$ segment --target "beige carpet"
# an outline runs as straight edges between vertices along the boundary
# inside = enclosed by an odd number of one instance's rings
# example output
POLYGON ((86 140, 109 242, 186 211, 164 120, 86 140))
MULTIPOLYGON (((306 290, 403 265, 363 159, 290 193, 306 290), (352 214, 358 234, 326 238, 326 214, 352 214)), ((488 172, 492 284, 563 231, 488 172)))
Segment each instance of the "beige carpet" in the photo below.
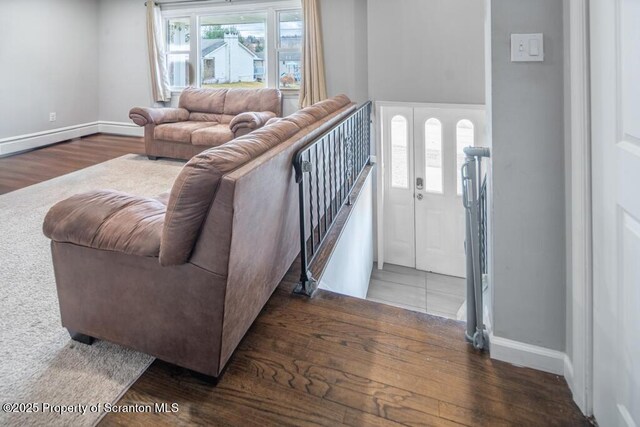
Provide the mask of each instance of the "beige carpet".
MULTIPOLYGON (((89 168, 0 196, 0 404, 13 403, 39 403, 41 412, 43 403, 69 405, 114 403, 154 360, 149 356, 108 343, 99 341, 90 346, 72 342, 61 325, 48 239, 41 233, 43 218, 50 207, 56 202, 77 193, 95 189, 114 189, 141 195, 155 195, 169 189, 182 166, 182 162, 164 161, 150 161, 141 156, 127 155, 89 168)), ((0 406, 0 425, 94 425, 103 414, 90 412, 59 415, 54 413, 21 414, 7 413, 0 406)))

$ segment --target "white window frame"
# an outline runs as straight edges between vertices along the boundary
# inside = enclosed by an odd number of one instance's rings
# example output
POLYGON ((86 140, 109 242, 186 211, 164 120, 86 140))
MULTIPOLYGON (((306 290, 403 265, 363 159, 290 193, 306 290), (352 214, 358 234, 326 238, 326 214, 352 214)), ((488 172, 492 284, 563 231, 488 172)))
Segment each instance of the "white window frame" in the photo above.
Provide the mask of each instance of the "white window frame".
MULTIPOLYGON (((162 17, 165 30, 169 19, 189 17, 191 29, 189 56, 189 62, 191 66, 189 76, 189 85, 200 87, 201 78, 200 53, 200 18, 204 16, 265 12, 267 16, 265 36, 266 46, 265 53, 265 68, 267 75, 267 88, 278 88, 278 42, 279 30, 278 13, 282 11, 301 9, 301 0, 284 0, 280 1, 236 4, 232 3, 207 3, 195 2, 191 5, 187 4, 169 4, 162 6, 162 17)), ((281 89, 284 94, 297 94, 299 89, 281 89)), ((172 93, 178 94, 185 88, 179 87, 171 87, 172 93)))
MULTIPOLYGON (((169 18, 163 18, 163 29, 162 33, 164 36, 165 51, 166 61, 167 67, 169 64, 168 58, 170 54, 189 54, 189 64, 192 64, 191 59, 192 61, 191 52, 192 49, 191 36, 189 50, 170 50, 168 39, 169 39, 168 24, 169 18)), ((180 19, 184 18, 189 19, 190 31, 193 31, 193 27, 192 22, 189 15, 185 14, 184 15, 171 17, 171 19, 180 19)), ((171 87, 172 92, 177 89, 182 90, 184 87, 171 87)), ((191 73, 189 72, 187 76, 187 80, 191 80, 191 73)))

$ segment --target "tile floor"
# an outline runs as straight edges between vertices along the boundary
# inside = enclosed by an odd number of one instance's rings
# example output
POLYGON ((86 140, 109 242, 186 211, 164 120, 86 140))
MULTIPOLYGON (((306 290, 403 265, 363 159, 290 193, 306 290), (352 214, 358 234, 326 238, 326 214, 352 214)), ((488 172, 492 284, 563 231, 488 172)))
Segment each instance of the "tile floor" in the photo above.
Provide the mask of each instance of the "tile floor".
POLYGON ((465 300, 466 283, 465 279, 426 272, 386 263, 381 271, 374 263, 368 293, 366 299, 415 311, 428 313, 434 315, 458 320, 458 313, 465 300))

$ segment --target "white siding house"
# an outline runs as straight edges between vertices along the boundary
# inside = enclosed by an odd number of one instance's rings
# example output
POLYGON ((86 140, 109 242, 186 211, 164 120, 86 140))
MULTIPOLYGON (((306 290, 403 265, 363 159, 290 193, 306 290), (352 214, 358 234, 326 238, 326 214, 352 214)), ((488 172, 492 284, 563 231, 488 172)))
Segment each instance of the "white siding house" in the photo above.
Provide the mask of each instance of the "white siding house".
POLYGON ((255 81, 254 62, 259 59, 252 51, 239 42, 237 34, 225 34, 223 39, 206 39, 202 40, 202 61, 203 83, 223 83, 246 82, 255 81))

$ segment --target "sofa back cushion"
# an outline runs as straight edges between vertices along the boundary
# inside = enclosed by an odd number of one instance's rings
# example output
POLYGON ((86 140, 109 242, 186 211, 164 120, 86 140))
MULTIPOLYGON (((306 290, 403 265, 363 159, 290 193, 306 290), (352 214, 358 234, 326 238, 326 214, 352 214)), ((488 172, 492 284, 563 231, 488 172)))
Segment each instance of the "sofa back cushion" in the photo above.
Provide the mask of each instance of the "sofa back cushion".
POLYGON ((224 104, 228 89, 213 89, 203 88, 187 87, 182 92, 179 99, 179 107, 189 110, 191 112, 222 114, 224 110, 224 104))
POLYGON ((342 95, 299 111, 287 117, 223 145, 209 149, 192 158, 184 167, 172 187, 166 214, 160 251, 160 261, 162 265, 177 265, 188 261, 215 196, 222 177, 228 173, 257 158, 274 147, 297 134, 307 126, 313 123, 311 118, 316 116, 322 118, 350 103, 349 99, 342 95))
MULTIPOLYGON (((281 92, 276 89, 216 89, 188 87, 182 91, 179 102, 179 107, 189 110, 192 113, 204 113, 220 115, 234 116, 243 112, 251 111, 255 112, 264 111, 269 111, 274 112, 277 116, 281 116, 281 92)), ((196 114, 193 119, 200 120, 204 120, 207 116, 196 114)))
POLYGON ((224 114, 234 116, 244 112, 255 112, 270 111, 274 113, 278 116, 282 115, 281 107, 282 103, 280 91, 275 89, 229 89, 224 104, 224 114))

